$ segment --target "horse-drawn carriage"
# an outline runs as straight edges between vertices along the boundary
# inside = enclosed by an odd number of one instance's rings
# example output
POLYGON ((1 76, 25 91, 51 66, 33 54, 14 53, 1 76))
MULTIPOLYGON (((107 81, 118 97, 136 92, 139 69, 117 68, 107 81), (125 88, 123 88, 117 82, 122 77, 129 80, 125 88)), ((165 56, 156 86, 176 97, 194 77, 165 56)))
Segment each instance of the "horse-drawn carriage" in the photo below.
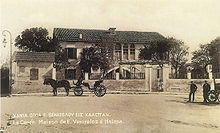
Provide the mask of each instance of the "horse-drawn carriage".
POLYGON ((74 88, 74 94, 77 96, 81 96, 83 94, 83 90, 82 88, 83 86, 88 87, 89 91, 93 91, 94 93, 97 97, 101 97, 105 95, 106 94, 106 90, 105 86, 101 84, 103 81, 103 79, 100 79, 94 83, 93 88, 90 87, 89 83, 83 82, 84 81, 79 79, 77 82, 77 83, 72 82, 74 83, 72 84, 76 85, 70 88, 74 88))
POLYGON ((101 84, 103 81, 103 79, 100 79, 96 81, 95 82, 92 89, 89 84, 90 83, 87 83, 83 82, 82 78, 79 78, 77 82, 75 84, 73 80, 73 85, 75 86, 70 86, 70 85, 69 81, 65 80, 60 80, 60 81, 49 78, 48 78, 46 79, 45 79, 43 84, 46 85, 51 85, 52 89, 53 87, 53 93, 55 97, 57 94, 57 88, 64 87, 66 91, 68 97, 69 93, 69 89, 73 88, 75 90, 73 90, 75 95, 77 96, 81 96, 83 94, 83 90, 82 87, 85 86, 83 87, 88 87, 89 91, 93 91, 94 93, 97 97, 101 97, 105 95, 106 94, 106 90, 105 86, 101 84))

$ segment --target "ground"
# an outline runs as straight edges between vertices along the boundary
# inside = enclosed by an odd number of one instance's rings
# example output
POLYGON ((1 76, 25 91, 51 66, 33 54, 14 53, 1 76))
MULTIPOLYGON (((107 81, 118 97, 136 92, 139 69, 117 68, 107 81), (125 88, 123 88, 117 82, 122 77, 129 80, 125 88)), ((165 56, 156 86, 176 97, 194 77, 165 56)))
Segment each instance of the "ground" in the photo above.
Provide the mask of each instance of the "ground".
POLYGON ((100 98, 93 95, 95 94, 85 94, 81 97, 60 95, 56 96, 52 96, 52 94, 48 94, 32 96, 23 96, 1 97, 1 114, 2 118, 1 123, 1 130, 8 132, 18 132, 27 133, 37 132, 41 133, 54 132, 95 133, 216 133, 220 132, 220 104, 203 104, 202 96, 196 96, 196 100, 195 103, 187 103, 188 94, 180 94, 176 95, 163 93, 155 93, 153 94, 108 94, 100 98))

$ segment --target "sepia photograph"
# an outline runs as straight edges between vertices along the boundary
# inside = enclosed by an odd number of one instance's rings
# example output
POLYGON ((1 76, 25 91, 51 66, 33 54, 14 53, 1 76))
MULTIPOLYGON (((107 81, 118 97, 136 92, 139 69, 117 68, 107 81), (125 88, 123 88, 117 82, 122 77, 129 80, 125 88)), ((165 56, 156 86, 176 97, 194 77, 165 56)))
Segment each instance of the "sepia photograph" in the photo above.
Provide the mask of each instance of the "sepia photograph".
POLYGON ((220 7, 220 0, 0 0, 0 61, 1 77, 0 118, 0 133, 220 133, 220 7))

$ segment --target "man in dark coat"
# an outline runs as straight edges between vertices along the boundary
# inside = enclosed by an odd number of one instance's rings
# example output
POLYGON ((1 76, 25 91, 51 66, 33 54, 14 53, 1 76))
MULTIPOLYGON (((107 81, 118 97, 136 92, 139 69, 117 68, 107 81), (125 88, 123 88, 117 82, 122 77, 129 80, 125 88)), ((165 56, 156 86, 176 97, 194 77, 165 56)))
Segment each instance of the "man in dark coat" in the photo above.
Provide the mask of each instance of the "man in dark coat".
POLYGON ((193 95, 193 97, 192 101, 194 101, 195 93, 197 89, 197 88, 196 84, 192 81, 191 80, 190 89, 189 98, 188 102, 191 102, 191 95, 193 95))
POLYGON ((208 98, 208 92, 209 92, 211 88, 209 84, 208 84, 206 80, 205 83, 203 86, 203 95, 204 101, 202 102, 207 102, 208 98))

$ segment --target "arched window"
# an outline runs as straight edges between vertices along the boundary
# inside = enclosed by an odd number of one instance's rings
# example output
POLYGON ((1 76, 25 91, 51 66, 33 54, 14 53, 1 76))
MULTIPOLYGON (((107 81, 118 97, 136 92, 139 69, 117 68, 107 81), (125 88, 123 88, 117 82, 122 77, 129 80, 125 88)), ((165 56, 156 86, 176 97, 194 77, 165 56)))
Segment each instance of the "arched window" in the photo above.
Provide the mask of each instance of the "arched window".
POLYGON ((124 44, 123 47, 123 58, 124 60, 128 60, 128 44, 124 44))
POLYGON ((130 46, 130 58, 131 60, 135 60, 135 46, 136 45, 132 44, 130 46))
POLYGON ((119 43, 118 42, 115 46, 115 56, 116 60, 121 60, 121 44, 119 43))

